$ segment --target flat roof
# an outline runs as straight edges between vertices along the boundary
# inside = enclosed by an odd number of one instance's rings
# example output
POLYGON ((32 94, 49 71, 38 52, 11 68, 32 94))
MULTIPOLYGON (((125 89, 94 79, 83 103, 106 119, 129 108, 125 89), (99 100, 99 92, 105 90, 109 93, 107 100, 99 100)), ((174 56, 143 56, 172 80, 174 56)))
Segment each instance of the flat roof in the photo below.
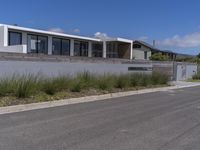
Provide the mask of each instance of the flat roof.
POLYGON ((93 41, 100 42, 105 40, 106 41, 115 41, 128 43, 132 43, 134 41, 132 40, 131 40, 123 38, 114 38, 102 39, 93 37, 89 37, 74 35, 64 33, 60 33, 56 32, 48 31, 37 29, 22 27, 13 25, 1 24, 0 25, 1 26, 5 26, 9 28, 7 29, 22 31, 36 33, 49 35, 54 36, 59 36, 69 38, 80 39, 84 40, 93 41))
POLYGON ((133 43, 133 40, 131 40, 123 38, 111 38, 106 40, 107 41, 115 41, 129 43, 133 43))
POLYGON ((68 34, 63 33, 59 33, 55 32, 42 30, 29 28, 21 27, 12 25, 0 24, 0 26, 5 26, 9 28, 7 29, 16 30, 29 32, 36 33, 45 34, 55 36, 59 36, 71 38, 78 39, 86 40, 91 41, 99 41, 100 43, 101 39, 94 38, 81 36, 68 34))

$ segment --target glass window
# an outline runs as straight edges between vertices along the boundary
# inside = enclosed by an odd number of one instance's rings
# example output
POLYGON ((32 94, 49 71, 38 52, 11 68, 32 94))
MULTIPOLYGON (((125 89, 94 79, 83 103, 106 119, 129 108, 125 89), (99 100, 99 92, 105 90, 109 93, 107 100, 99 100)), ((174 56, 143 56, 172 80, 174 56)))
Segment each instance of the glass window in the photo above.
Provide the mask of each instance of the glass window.
POLYGON ((69 57, 70 53, 70 40, 64 40, 63 38, 62 43, 62 55, 68 55, 69 57))
POLYGON ((45 36, 32 35, 28 35, 28 53, 39 53, 48 54, 48 38, 45 36))
POLYGON ((38 48, 38 53, 41 53, 48 54, 48 38, 44 36, 38 36, 38 42, 37 40, 38 48))
POLYGON ((61 39, 55 38, 53 38, 52 44, 53 44, 52 49, 53 51, 52 50, 53 55, 60 55, 61 53, 61 39))
POLYGON ((118 48, 118 44, 115 42, 108 42, 107 45, 107 57, 110 58, 119 58, 118 48))
POLYGON ((37 36, 33 35, 28 35, 28 53, 37 53, 37 36))
POLYGON ((88 55, 88 42, 79 41, 75 41, 74 44, 74 55, 77 56, 83 56, 87 57, 88 55))
POLYGON ((94 43, 92 46, 92 56, 95 57, 102 57, 103 55, 103 43, 94 43))
POLYGON ((68 55, 69 57, 70 53, 70 40, 55 38, 53 38, 52 46, 53 52, 52 51, 53 55, 68 55))
POLYGON ((9 32, 9 43, 10 47, 12 45, 21 45, 22 43, 22 34, 21 33, 13 32, 9 32))

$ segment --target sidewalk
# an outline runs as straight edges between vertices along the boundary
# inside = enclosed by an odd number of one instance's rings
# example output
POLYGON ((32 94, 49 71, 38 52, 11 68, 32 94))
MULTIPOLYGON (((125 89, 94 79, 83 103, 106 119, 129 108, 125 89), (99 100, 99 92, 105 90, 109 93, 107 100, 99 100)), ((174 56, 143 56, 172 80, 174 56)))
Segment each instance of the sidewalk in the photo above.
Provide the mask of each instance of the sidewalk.
POLYGON ((181 88, 187 87, 200 86, 200 82, 193 82, 179 81, 174 81, 169 84, 174 85, 178 87, 183 87, 181 88))

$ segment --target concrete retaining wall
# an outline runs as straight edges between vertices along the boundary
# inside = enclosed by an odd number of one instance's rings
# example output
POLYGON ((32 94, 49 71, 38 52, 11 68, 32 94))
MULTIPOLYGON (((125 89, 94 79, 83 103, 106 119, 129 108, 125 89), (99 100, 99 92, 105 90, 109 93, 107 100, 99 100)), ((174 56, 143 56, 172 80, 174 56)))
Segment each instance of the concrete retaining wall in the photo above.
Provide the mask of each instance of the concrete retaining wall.
POLYGON ((186 79, 191 78, 191 76, 197 72, 197 64, 185 63, 167 62, 151 61, 133 60, 131 61, 127 59, 109 59, 99 58, 77 57, 57 56, 49 55, 51 56, 46 55, 36 54, 22 54, 4 53, 0 53, 0 77, 13 75, 14 73, 23 74, 31 73, 32 74, 36 74, 40 73, 49 76, 57 76, 63 74, 76 74, 81 72, 88 71, 92 73, 102 74, 107 73, 117 74, 126 73, 146 73, 159 72, 164 73, 170 76, 171 80, 183 80, 178 77, 180 74, 177 66, 183 64, 187 66, 186 75, 186 79))
POLYGON ((66 74, 71 74, 71 75, 86 71, 88 71, 92 73, 101 74, 107 73, 116 74, 135 72, 146 73, 151 73, 151 71, 128 71, 129 66, 130 67, 140 67, 138 68, 145 67, 152 68, 152 65, 146 64, 116 64, 96 63, 84 63, 58 62, 45 62, 19 61, 0 61, 0 77, 9 76, 17 73, 18 74, 30 74, 28 73, 35 74, 42 74, 46 76, 56 76, 66 74))

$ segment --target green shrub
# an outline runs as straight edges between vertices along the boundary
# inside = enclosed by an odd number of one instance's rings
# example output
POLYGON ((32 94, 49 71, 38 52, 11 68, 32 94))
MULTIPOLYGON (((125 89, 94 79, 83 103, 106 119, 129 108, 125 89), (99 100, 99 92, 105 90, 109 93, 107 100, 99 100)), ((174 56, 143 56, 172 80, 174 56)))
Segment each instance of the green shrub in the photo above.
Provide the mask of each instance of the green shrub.
POLYGON ((97 82, 96 76, 98 76, 90 73, 91 72, 86 71, 82 73, 80 73, 78 74, 75 79, 76 80, 80 83, 77 84, 79 85, 83 88, 87 89, 90 88, 94 88, 96 85, 96 80, 97 82))
POLYGON ((41 84, 42 82, 40 89, 41 87, 41 90, 45 92, 45 93, 49 95, 53 95, 57 92, 65 90, 70 89, 71 80, 73 80, 68 76, 58 76, 58 77, 43 79, 41 80, 41 84))
POLYGON ((15 86, 14 81, 11 80, 7 78, 3 79, 1 79, 0 82, 0 96, 5 96, 14 92, 14 90, 15 86))
POLYGON ((150 60, 159 61, 168 61, 169 59, 170 58, 166 55, 161 54, 163 53, 157 53, 153 54, 150 58, 150 60))
POLYGON ((61 75, 63 76, 59 76, 52 79, 52 82, 57 89, 57 91, 59 91, 66 90, 70 88, 71 81, 72 79, 68 76, 61 75))
POLYGON ((47 79, 43 81, 42 80, 41 89, 42 91, 49 95, 54 95, 58 89, 57 90, 57 85, 53 83, 55 83, 53 79, 47 79))
MULTIPOLYGON (((25 75, 21 76, 15 78, 17 79, 11 81, 14 82, 15 85, 14 94, 17 98, 27 98, 31 96, 32 94, 36 93, 37 89, 37 87, 38 81, 36 76, 30 75, 25 75)), ((13 84, 12 82, 11 84, 13 84)))
POLYGON ((74 81, 71 85, 71 89, 70 87, 71 92, 81 92, 82 88, 82 86, 81 82, 74 81))
POLYGON ((192 77, 193 80, 200 80, 200 73, 197 74, 192 77))
POLYGON ((143 87, 151 85, 151 75, 143 74, 141 74, 141 76, 139 80, 140 82, 140 86, 144 86, 143 87))
POLYGON ((152 84, 155 85, 160 85, 167 84, 169 80, 169 76, 168 75, 157 72, 153 72, 152 77, 152 84))
POLYGON ((113 79, 114 81, 113 75, 102 75, 104 76, 99 76, 98 79, 97 84, 97 88, 99 88, 101 90, 112 90, 114 87, 114 83, 113 79))
POLYGON ((135 87, 140 85, 141 74, 135 73, 137 74, 130 74, 130 81, 131 87, 135 87))
MULTIPOLYGON (((60 76, 52 78, 36 76, 37 75, 14 75, 9 78, 4 78, 0 79, 0 97, 10 96, 14 96, 18 98, 22 98, 37 97, 38 93, 42 93, 47 95, 53 95, 51 97, 55 95, 59 92, 63 92, 66 93, 67 91, 76 92, 80 92, 84 89, 85 90, 94 89, 98 89, 106 91, 110 91, 115 88, 120 89, 124 89, 132 87, 144 87, 152 85, 158 85, 167 84, 169 79, 167 75, 162 74, 158 73, 148 74, 129 74, 113 75, 109 74, 99 75, 92 74, 88 72, 84 72, 74 77, 64 76, 60 76)), ((196 74, 198 75, 193 76, 193 79, 200 79, 200 74, 196 74)))
POLYGON ((123 89, 129 87, 130 87, 130 78, 129 74, 122 74, 118 76, 115 78, 115 87, 118 88, 123 89))

